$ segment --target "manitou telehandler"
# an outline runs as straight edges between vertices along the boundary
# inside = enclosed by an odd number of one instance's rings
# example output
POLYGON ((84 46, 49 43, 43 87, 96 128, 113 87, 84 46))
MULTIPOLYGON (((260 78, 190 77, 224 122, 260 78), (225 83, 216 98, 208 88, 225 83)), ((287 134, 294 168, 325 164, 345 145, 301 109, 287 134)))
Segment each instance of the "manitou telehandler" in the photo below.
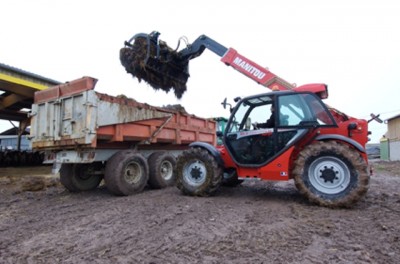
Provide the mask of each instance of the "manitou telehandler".
MULTIPOLYGON (((203 35, 180 51, 174 50, 158 39, 160 33, 154 32, 150 34, 137 34, 127 42, 120 52, 121 61, 127 71, 138 78, 146 81, 156 89, 174 89, 177 97, 181 97, 186 88, 186 82, 189 76, 188 67, 189 60, 198 57, 207 48, 222 57, 221 61, 259 83, 274 91, 268 93, 255 95, 239 99, 235 107, 230 107, 231 115, 222 134, 224 144, 217 146, 202 142, 191 143, 189 148, 178 157, 176 168, 177 186, 184 194, 196 196, 208 196, 214 194, 222 184, 233 185, 239 184, 245 179, 254 178, 263 180, 284 181, 293 179, 298 190, 312 202, 321 205, 331 207, 348 207, 360 199, 368 189, 370 174, 365 146, 368 140, 368 121, 354 118, 324 104, 321 99, 328 97, 327 84, 310 84, 296 87, 250 60, 241 55, 234 49, 225 47, 208 37, 203 35), (265 122, 271 115, 273 119, 273 127, 262 128, 257 124, 265 122)), ((224 106, 230 105, 224 100, 224 106)))

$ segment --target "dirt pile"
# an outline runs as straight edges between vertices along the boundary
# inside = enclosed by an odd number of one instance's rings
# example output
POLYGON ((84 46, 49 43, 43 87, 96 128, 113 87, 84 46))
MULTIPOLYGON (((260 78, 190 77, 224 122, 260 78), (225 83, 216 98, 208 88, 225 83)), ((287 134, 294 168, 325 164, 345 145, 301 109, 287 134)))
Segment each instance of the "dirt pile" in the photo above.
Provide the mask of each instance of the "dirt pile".
POLYGON ((179 104, 176 104, 172 105, 168 105, 162 106, 162 108, 170 110, 177 111, 184 114, 189 114, 183 106, 179 104))
POLYGON ((55 175, 51 174, 51 166, 42 166, 37 168, 33 167, 29 167, 11 168, 13 167, 2 168, 2 172, 0 176, 0 190, 7 193, 16 194, 24 192, 32 192, 43 191, 51 187, 61 186, 59 179, 59 175, 55 175))
POLYGON ((148 37, 136 37, 133 44, 126 42, 124 47, 120 50, 120 60, 127 72, 140 81, 143 80, 146 82, 156 90, 160 89, 168 93, 172 88, 175 95, 179 100, 186 90, 186 83, 189 76, 188 69, 188 60, 182 60, 178 52, 169 47, 164 41, 157 41, 158 34, 157 36, 148 35, 148 37))

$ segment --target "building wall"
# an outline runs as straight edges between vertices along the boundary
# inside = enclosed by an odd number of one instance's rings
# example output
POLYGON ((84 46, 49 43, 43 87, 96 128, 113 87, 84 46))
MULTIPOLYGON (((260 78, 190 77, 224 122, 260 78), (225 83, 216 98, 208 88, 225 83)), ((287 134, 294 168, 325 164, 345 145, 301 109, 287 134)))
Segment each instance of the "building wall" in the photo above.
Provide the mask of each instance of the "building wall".
POLYGON ((391 161, 399 161, 400 159, 400 140, 396 140, 398 141, 390 141, 389 150, 389 156, 391 161))
MULTIPOLYGON (((0 151, 11 150, 17 150, 18 138, 17 136, 0 136, 0 151)), ((21 141, 21 151, 27 150, 31 150, 31 144, 30 140, 27 139, 27 136, 22 136, 21 141)))
POLYGON ((389 141, 385 138, 380 140, 380 159, 382 160, 389 161, 389 141))
POLYGON ((386 136, 389 141, 389 160, 393 161, 398 160, 400 160, 400 116, 397 117, 389 120, 388 119, 387 125, 388 123, 388 129, 387 136, 386 136))
POLYGON ((387 138, 390 140, 397 141, 395 140, 400 140, 400 117, 394 119, 388 120, 388 129, 387 138))

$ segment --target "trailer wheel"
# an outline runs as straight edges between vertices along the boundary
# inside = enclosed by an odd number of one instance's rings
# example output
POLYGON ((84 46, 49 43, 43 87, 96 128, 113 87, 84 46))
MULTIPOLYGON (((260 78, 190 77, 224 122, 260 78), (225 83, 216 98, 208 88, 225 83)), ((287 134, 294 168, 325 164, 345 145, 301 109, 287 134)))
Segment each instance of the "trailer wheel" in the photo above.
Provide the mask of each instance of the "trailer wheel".
POLYGON ((176 161, 175 157, 167 152, 155 152, 150 155, 148 159, 149 169, 149 184, 152 188, 159 189, 174 185, 176 180, 176 176, 174 170, 176 165, 176 161))
POLYGON ((221 184, 222 180, 222 170, 218 165, 215 159, 207 150, 199 148, 192 148, 185 151, 178 157, 176 169, 177 177, 177 187, 185 194, 195 196, 208 196, 214 194, 221 184))
POLYGON ((107 187, 110 191, 116 195, 129 195, 140 192, 144 189, 148 181, 149 175, 149 170, 148 165, 145 158, 141 154, 134 151, 129 150, 127 151, 121 151, 114 154, 107 162, 105 172, 105 182, 107 187))
POLYGON ((60 180, 63 186, 70 191, 73 192, 85 191, 92 190, 98 187, 103 177, 101 171, 101 164, 92 163, 90 164, 62 164, 60 171, 60 180))
POLYGON ((319 142, 308 146, 300 153, 298 158, 295 162, 293 171, 292 171, 297 189, 312 202, 323 206, 332 207, 350 207, 362 197, 367 192, 369 181, 369 175, 367 171, 367 164, 360 154, 355 150, 344 144, 333 141, 327 142, 319 142))

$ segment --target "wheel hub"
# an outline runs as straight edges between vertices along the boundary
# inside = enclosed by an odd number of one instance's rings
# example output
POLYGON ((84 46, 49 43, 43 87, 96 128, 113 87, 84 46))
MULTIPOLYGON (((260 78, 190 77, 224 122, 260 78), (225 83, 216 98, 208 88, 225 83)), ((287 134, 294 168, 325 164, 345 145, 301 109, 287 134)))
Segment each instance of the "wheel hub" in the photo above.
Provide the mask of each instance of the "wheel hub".
POLYGON ((334 183, 334 180, 338 180, 338 177, 336 175, 340 172, 336 170, 335 171, 333 166, 332 165, 329 169, 327 166, 324 166, 324 168, 320 170, 321 174, 320 178, 322 178, 323 179, 325 183, 330 182, 330 183, 334 183))
POLYGON ((205 164, 200 160, 194 160, 190 162, 184 167, 184 173, 183 171, 185 181, 189 184, 193 186, 199 186, 205 182, 206 180, 207 174, 207 170, 205 164))
POLYGON ((202 175, 201 169, 199 167, 195 166, 194 169, 193 167, 190 173, 192 177, 196 180, 199 180, 201 177, 201 173, 202 175))
POLYGON ((173 174, 173 165, 169 162, 166 161, 161 164, 160 173, 161 171, 161 176, 166 180, 170 180, 172 178, 173 174))
POLYGON ((345 190, 349 186, 350 182, 351 174, 350 170, 346 164, 341 160, 336 157, 332 156, 323 156, 314 160, 310 165, 308 172, 310 184, 318 191, 322 193, 329 194, 337 194, 345 190))
POLYGON ((139 182, 142 172, 139 165, 135 163, 132 163, 128 165, 125 170, 125 174, 124 176, 126 181, 130 184, 135 184, 139 182))

